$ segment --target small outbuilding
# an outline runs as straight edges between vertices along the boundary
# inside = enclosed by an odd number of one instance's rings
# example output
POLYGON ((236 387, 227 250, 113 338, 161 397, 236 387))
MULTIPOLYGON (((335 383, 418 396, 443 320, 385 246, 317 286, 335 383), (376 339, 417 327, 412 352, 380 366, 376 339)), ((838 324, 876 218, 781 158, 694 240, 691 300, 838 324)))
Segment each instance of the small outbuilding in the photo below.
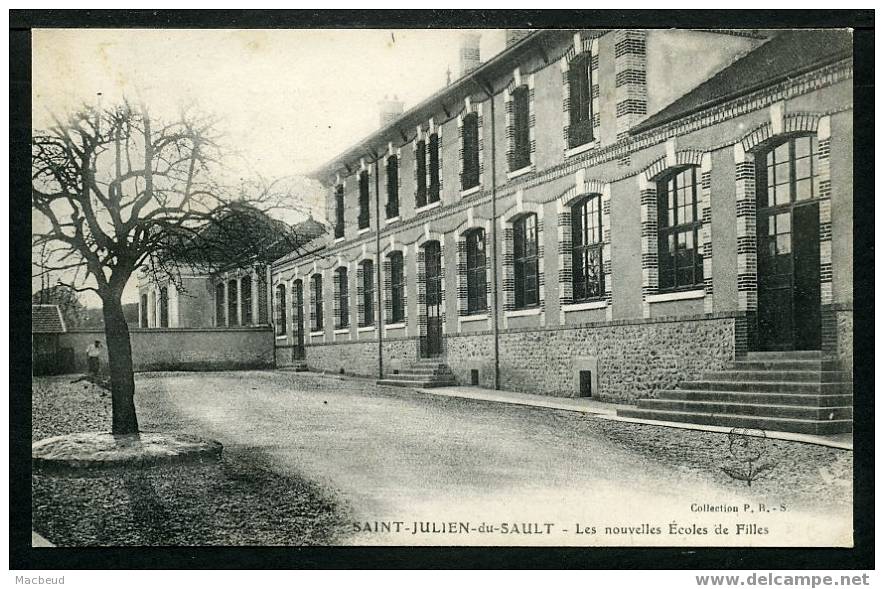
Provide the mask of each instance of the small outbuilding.
POLYGON ((72 350, 60 346, 60 336, 67 331, 61 311, 58 305, 44 304, 38 304, 32 306, 32 347, 33 375, 61 374, 66 372, 72 361, 72 350))

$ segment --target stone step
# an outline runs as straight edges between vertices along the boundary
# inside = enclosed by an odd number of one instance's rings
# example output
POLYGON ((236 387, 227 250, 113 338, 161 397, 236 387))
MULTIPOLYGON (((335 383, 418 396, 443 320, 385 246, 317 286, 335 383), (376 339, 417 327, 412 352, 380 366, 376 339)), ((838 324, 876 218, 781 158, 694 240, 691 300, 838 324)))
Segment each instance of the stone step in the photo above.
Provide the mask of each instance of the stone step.
POLYGON ((452 374, 442 375, 414 374, 399 372, 401 373, 387 373, 384 375, 388 378, 399 380, 420 381, 420 382, 427 381, 446 381, 455 380, 452 374))
POLYGON ((834 382, 830 383, 810 382, 757 381, 701 380, 680 382, 677 390, 692 390, 773 393, 798 394, 845 394, 850 392, 850 382, 834 382))
POLYGON ((819 359, 823 357, 821 351, 817 350, 804 350, 802 351, 765 351, 761 352, 755 351, 747 353, 744 358, 747 360, 762 360, 785 359, 819 359))
POLYGON ((729 402, 733 403, 791 405, 822 407, 852 406, 853 398, 851 394, 832 394, 828 395, 810 394, 794 394, 770 392, 749 392, 693 390, 680 390, 676 389, 662 391, 658 394, 657 399, 696 401, 729 402))
POLYGON ((658 399, 643 399, 638 401, 638 408, 646 409, 699 413, 739 415, 777 418, 781 417, 786 418, 807 419, 824 421, 853 419, 852 406, 828 407, 769 404, 753 404, 729 402, 719 402, 695 400, 673 400, 656 398, 658 399))
POLYGON ((617 411, 617 416, 660 421, 729 427, 751 428, 772 431, 825 435, 848 432, 852 432, 852 420, 830 420, 824 421, 792 418, 702 413, 683 411, 675 411, 644 409, 621 409, 617 411))
POLYGON ((706 372, 701 375, 701 380, 748 381, 802 382, 838 382, 842 380, 842 374, 838 371, 783 370, 721 370, 719 371, 706 372))
POLYGON ((751 360, 739 359, 731 363, 729 370, 743 371, 839 371, 839 364, 835 361, 816 358, 818 359, 777 359, 751 360))
POLYGON ((401 387, 412 388, 431 388, 447 386, 453 386, 457 383, 452 379, 450 381, 442 380, 423 381, 417 380, 410 380, 395 378, 385 378, 387 379, 376 380, 377 384, 381 385, 401 387))
POLYGON ((407 367, 395 369, 391 372, 395 374, 406 374, 439 375, 444 375, 451 374, 451 370, 447 366, 433 367, 412 367, 407 367))

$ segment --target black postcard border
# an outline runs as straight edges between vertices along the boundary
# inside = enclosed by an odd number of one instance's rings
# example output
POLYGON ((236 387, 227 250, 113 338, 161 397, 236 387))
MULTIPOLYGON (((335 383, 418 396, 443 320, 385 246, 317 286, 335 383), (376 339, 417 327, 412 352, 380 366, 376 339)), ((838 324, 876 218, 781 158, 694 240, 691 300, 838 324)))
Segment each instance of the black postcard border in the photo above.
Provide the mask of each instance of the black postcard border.
POLYGON ((874 174, 874 10, 759 10, 691 11, 463 10, 269 11, 97 10, 10 10, 10 32, 10 352, 10 569, 459 569, 874 569, 874 174), (25 195, 30 181, 29 146, 31 131, 31 28, 496 28, 601 28, 625 26, 644 28, 854 28, 854 326, 854 501, 854 548, 660 548, 276 547, 170 547, 33 549, 30 545, 31 511, 30 482, 31 407, 30 286, 22 277, 30 275, 30 207, 25 195))

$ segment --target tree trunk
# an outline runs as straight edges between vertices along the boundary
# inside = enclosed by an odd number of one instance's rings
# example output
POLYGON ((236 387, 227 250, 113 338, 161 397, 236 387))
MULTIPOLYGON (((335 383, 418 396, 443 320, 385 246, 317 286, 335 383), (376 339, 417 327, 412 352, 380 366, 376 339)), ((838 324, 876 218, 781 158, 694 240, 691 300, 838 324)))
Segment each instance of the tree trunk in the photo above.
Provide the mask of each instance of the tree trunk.
POLYGON ((109 363, 110 381, 112 400, 112 434, 117 435, 134 434, 139 432, 134 401, 134 378, 130 336, 128 326, 124 316, 120 293, 103 297, 103 313, 105 325, 105 332, 109 363))

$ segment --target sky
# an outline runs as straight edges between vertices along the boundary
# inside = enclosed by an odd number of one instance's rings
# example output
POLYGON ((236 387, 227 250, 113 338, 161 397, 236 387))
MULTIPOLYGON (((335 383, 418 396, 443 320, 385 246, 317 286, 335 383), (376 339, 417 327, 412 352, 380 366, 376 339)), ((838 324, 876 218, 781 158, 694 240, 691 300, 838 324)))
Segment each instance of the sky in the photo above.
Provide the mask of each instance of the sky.
MULTIPOLYGON (((224 173, 246 177, 257 173, 269 178, 306 175, 379 127, 378 103, 387 97, 402 100, 407 110, 445 85, 447 69, 456 78, 459 66, 458 49, 464 30, 439 29, 431 30, 356 29, 298 30, 40 29, 33 32, 33 125, 36 130, 51 124, 53 114, 62 115, 88 103, 109 106, 124 99, 148 105, 154 117, 173 117, 181 107, 193 107, 218 117, 225 144, 234 155, 224 173)), ((480 31, 483 62, 504 48, 504 30, 480 31)), ((325 215, 321 193, 301 194, 318 217, 325 215)), ((135 285, 130 283, 123 300, 136 300, 135 285)))

